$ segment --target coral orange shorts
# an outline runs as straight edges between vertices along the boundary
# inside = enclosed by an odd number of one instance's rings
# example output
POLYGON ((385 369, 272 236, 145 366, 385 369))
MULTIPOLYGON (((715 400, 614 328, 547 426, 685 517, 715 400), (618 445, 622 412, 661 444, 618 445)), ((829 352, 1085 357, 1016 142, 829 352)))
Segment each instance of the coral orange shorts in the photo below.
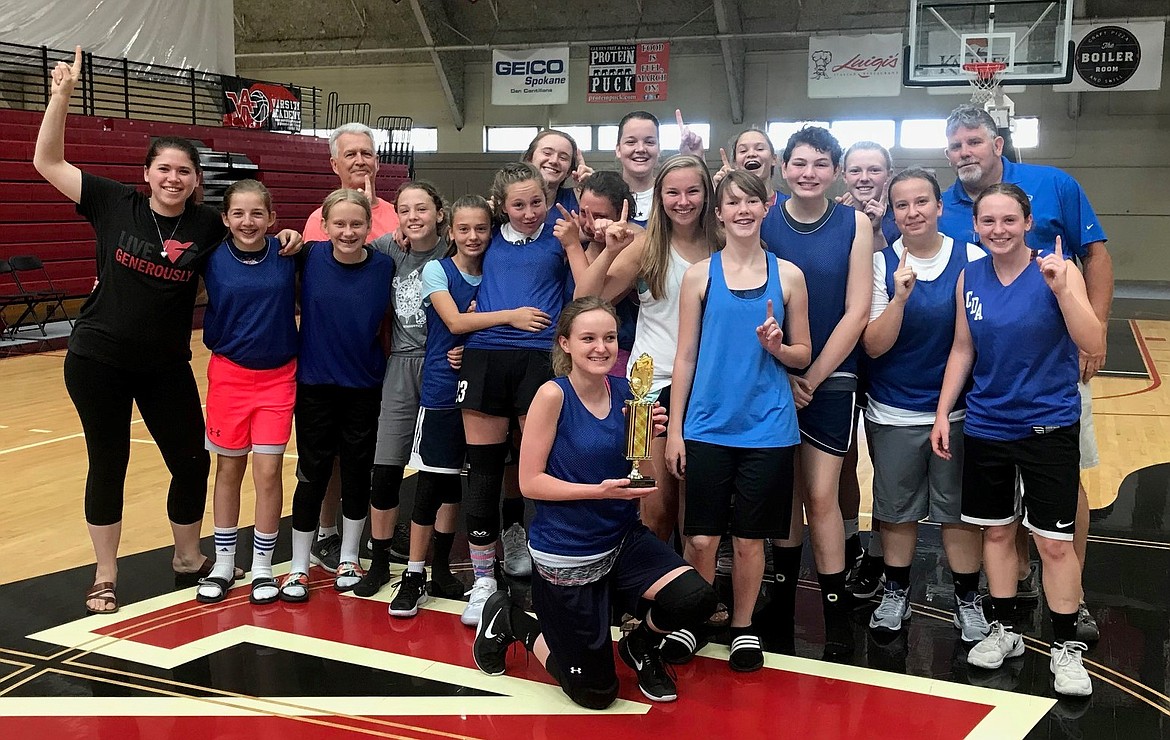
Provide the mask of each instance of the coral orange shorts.
POLYGON ((254 370, 240 366, 214 353, 209 361, 206 418, 206 447, 209 451, 226 456, 243 456, 250 451, 265 454, 283 454, 291 435, 296 392, 296 359, 276 369, 254 370))

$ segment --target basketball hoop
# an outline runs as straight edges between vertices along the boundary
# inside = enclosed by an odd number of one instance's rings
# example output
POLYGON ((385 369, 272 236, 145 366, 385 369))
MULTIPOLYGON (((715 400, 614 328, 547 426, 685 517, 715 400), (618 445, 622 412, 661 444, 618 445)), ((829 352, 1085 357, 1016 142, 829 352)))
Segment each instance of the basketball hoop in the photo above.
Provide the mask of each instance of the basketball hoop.
POLYGON ((968 75, 968 79, 973 91, 971 99, 972 103, 981 105, 994 104, 995 95, 1000 83, 1001 77, 1008 67, 1008 63, 991 61, 971 62, 962 64, 962 69, 968 75))

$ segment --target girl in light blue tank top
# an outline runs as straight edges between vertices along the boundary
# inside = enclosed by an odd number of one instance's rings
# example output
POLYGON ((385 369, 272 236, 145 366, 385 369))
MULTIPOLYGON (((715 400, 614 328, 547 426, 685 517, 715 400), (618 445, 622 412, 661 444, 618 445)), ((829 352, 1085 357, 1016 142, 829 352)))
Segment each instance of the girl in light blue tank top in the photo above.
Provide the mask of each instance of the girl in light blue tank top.
POLYGON ((729 524, 737 553, 733 564, 734 610, 731 616, 731 668, 743 671, 757 670, 764 663, 758 635, 750 623, 763 572, 763 540, 788 536, 791 515, 794 453, 801 440, 786 367, 805 367, 811 356, 806 287, 800 269, 764 250, 759 236, 768 196, 764 182, 749 172, 736 170, 725 175, 716 192, 717 214, 727 236, 725 249, 689 268, 683 279, 679 308, 679 336, 671 387, 671 414, 681 421, 668 428, 666 462, 677 476, 687 475, 685 518, 686 556, 700 573, 713 574, 719 541, 729 524))

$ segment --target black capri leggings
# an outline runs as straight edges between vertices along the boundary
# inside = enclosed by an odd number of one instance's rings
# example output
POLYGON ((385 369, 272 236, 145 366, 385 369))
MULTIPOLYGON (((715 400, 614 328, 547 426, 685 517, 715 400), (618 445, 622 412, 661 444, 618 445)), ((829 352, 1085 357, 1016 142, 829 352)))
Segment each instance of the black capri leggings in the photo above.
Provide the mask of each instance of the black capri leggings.
POLYGON ((316 529, 335 458, 339 458, 343 516, 349 519, 364 519, 368 511, 379 414, 381 406, 381 388, 350 388, 332 385, 311 385, 298 383, 295 413, 298 460, 297 474, 298 480, 293 499, 292 516, 293 529, 304 532, 316 529))
POLYGON ((88 455, 88 469, 84 504, 86 520, 90 525, 103 526, 119 523, 122 518, 125 480, 130 453, 131 408, 136 403, 146 427, 156 442, 171 476, 167 504, 168 518, 177 525, 189 525, 200 521, 204 513, 210 464, 209 454, 204 448, 204 422, 197 388, 190 364, 186 362, 145 370, 119 368, 69 352, 64 363, 64 378, 66 387, 82 423, 88 455))

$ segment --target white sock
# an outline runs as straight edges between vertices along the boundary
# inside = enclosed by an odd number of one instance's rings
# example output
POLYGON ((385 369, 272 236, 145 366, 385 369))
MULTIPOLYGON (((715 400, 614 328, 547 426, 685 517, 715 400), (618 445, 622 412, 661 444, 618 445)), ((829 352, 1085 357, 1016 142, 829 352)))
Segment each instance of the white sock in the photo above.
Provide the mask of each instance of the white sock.
POLYGON ((425 573, 425 561, 408 561, 407 568, 407 572, 414 573, 425 573))
POLYGON ((222 528, 214 527, 215 564, 210 575, 215 578, 221 578, 229 582, 233 580, 237 545, 237 527, 222 528))
POLYGON ((308 573, 310 562, 310 552, 315 536, 313 531, 302 532, 293 528, 292 533, 292 558, 290 566, 290 572, 308 573))
POLYGON ((858 534, 859 530, 859 518, 855 517, 855 518, 844 520, 844 531, 845 539, 848 539, 858 534))
POLYGON ((319 526, 316 537, 318 541, 338 534, 338 527, 335 525, 327 527, 319 526))
POLYGON ((359 563, 359 554, 361 537, 365 528, 366 518, 352 519, 343 516, 342 537, 340 556, 340 562, 346 562, 359 563))
POLYGON ((867 552, 869 556, 876 558, 881 558, 883 555, 882 543, 881 536, 879 531, 872 532, 868 542, 867 552))
POLYGON ((277 539, 278 533, 263 533, 256 529, 253 536, 254 541, 252 565, 252 578, 272 578, 272 556, 277 539))

